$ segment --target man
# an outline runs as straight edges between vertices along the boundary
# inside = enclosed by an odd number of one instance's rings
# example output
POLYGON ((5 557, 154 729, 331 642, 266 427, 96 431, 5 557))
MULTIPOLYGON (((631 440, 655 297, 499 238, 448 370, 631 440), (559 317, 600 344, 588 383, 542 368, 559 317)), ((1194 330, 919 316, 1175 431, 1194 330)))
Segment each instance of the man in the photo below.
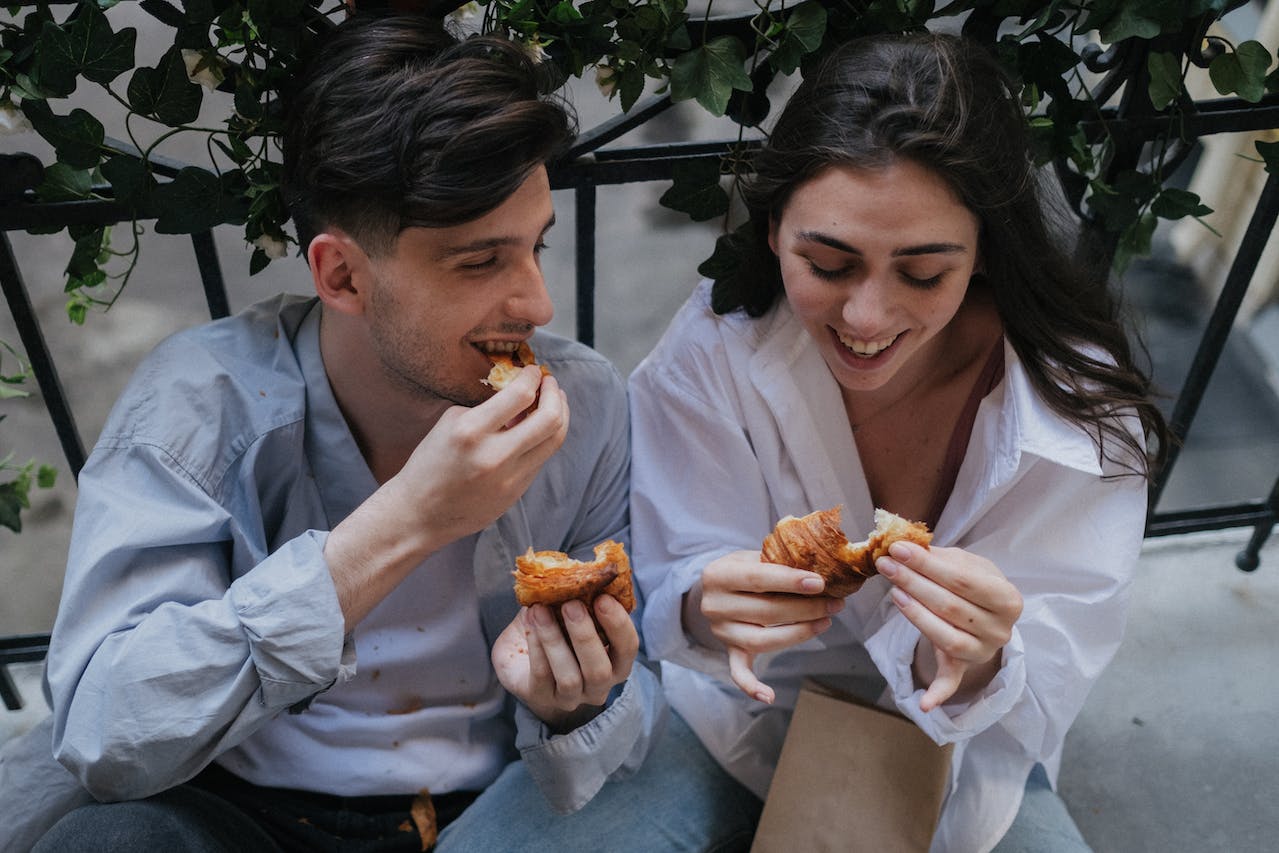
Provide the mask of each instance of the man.
MULTIPOLYGON (((454 43, 421 19, 351 19, 325 44, 291 99, 283 142, 285 186, 318 298, 278 298, 169 340, 144 362, 113 412, 81 477, 70 562, 46 671, 54 702, 54 754, 101 803, 77 809, 57 824, 35 849, 424 849, 440 826, 439 849, 653 849, 653 831, 670 815, 653 812, 644 791, 679 788, 668 767, 682 761, 683 724, 667 726, 655 677, 635 660, 640 645, 632 619, 613 597, 563 605, 563 628, 544 605, 520 612, 512 592, 514 557, 531 546, 586 558, 600 540, 627 539, 628 439, 623 385, 610 364, 584 346, 533 332, 553 315, 538 261, 554 217, 545 163, 571 141, 571 122, 561 108, 538 95, 535 70, 520 49, 496 38, 454 43), (550 377, 531 366, 496 394, 483 384, 492 356, 530 338, 550 377)), ((696 784, 677 804, 697 809, 696 784)))

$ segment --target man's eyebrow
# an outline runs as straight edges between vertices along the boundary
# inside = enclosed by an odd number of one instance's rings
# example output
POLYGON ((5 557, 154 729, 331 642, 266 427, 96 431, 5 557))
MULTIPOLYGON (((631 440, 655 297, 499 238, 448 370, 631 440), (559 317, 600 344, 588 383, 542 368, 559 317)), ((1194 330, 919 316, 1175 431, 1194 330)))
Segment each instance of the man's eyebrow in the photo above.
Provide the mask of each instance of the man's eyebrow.
MULTIPOLYGON (((891 254, 895 257, 940 254, 953 254, 964 253, 969 250, 963 244, 944 242, 937 242, 905 247, 894 250, 891 254)), ((849 254, 862 255, 861 251, 855 247, 827 234, 815 231, 803 231, 796 234, 797 239, 801 241, 819 243, 849 254)))
MULTIPOLYGON (((437 259, 442 261, 457 256, 505 246, 516 245, 521 242, 521 238, 513 235, 507 236, 497 236, 480 239, 461 245, 446 247, 439 252, 437 259)), ((556 224, 556 217, 553 212, 540 232, 539 238, 544 236, 556 224)))

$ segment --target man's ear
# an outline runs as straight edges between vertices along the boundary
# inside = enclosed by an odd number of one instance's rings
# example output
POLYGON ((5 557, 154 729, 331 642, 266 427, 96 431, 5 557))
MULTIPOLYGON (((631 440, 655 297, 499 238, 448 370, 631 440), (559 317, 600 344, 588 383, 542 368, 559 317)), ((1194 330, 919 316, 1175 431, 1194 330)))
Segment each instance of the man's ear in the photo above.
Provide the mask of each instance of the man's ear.
POLYGON ((307 250, 307 257, 317 295, 326 307, 345 314, 356 315, 364 313, 371 273, 368 257, 355 241, 341 231, 324 231, 313 238, 307 250))

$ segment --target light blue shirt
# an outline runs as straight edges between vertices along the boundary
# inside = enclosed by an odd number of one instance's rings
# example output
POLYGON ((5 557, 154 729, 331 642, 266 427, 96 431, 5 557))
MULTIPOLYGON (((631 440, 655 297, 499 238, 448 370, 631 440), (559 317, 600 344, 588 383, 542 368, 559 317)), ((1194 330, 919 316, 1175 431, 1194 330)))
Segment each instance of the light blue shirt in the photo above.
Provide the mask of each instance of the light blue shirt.
MULTIPOLYGON (((80 477, 70 559, 46 670, 54 706, 54 754, 96 798, 109 801, 144 797, 188 780, 215 759, 234 770, 251 768, 255 742, 293 713, 322 715, 329 688, 348 683, 356 673, 361 631, 379 627, 365 622, 349 637, 322 551, 327 533, 377 488, 329 389, 318 347, 316 301, 281 295, 231 318, 176 334, 143 361, 112 412, 80 477)), ((624 385, 607 360, 580 344, 539 333, 533 344, 575 407, 567 439, 522 498, 474 540, 472 564, 478 628, 488 648, 517 613, 511 574, 515 556, 531 546, 589 559, 594 544, 606 538, 629 540, 627 505, 629 452, 624 385)), ((498 746, 506 759, 522 758, 555 811, 580 809, 605 782, 638 769, 665 710, 654 675, 639 663, 604 712, 579 729, 556 737, 509 694, 477 703, 469 725, 450 720, 460 750, 498 746)), ((313 760, 292 777, 275 767, 272 784, 345 794, 343 765, 318 778, 313 760)))

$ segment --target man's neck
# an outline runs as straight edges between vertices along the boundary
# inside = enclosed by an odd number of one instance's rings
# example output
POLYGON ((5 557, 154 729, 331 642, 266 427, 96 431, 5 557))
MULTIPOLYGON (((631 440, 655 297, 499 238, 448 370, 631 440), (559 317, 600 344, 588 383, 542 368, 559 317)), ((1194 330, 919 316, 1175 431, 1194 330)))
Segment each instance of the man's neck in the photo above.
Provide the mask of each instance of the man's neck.
POLYGON ((370 470, 380 485, 399 472, 415 449, 452 404, 445 399, 428 400, 391 380, 380 367, 368 346, 348 339, 349 330, 343 328, 341 323, 328 322, 322 317, 320 333, 320 349, 329 383, 337 404, 370 470))

